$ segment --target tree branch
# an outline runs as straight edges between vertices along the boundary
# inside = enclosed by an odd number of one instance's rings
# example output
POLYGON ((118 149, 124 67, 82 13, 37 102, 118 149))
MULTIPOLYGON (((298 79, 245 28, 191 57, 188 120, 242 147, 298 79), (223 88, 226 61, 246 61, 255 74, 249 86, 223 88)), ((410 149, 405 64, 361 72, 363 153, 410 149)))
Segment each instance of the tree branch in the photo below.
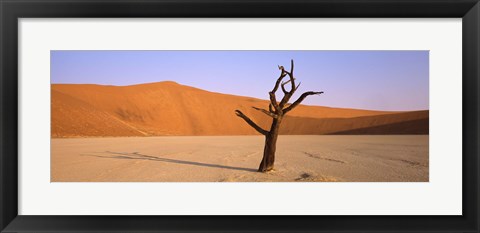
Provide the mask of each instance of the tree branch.
POLYGON ((291 69, 289 74, 288 72, 289 78, 290 76, 291 86, 291 93, 293 96, 293 94, 295 90, 295 79, 293 74, 294 70, 294 62, 292 58, 291 60, 291 69))
POLYGON ((291 60, 291 67, 290 74, 292 77, 293 78, 294 64, 294 62, 292 58, 291 60))
POLYGON ((253 109, 260 111, 269 116, 273 118, 277 118, 278 117, 277 114, 273 113, 270 112, 264 109, 259 108, 255 107, 252 106, 253 109))
POLYGON ((285 84, 287 84, 287 82, 283 82, 281 85, 281 88, 285 95, 289 94, 288 93, 288 92, 285 88, 285 84))
POLYGON ((284 82, 283 81, 281 85, 282 91, 286 94, 292 92, 292 90, 297 90, 295 89, 291 89, 290 92, 285 89, 284 85, 285 85, 291 82, 293 80, 288 79, 290 80, 288 80, 284 82))
POLYGON ((294 63, 292 58, 291 63, 291 67, 290 72, 284 70, 283 72, 287 74, 289 76, 289 80, 285 82, 283 82, 281 86, 283 93, 284 91, 284 96, 280 102, 279 104, 279 108, 283 109, 283 108, 288 102, 297 89, 296 90, 295 79, 293 75, 294 67, 294 63), (291 83, 291 88, 288 92, 284 86, 289 83, 291 83))
POLYGON ((276 111, 276 112, 280 112, 281 108, 279 106, 277 102, 276 97, 274 92, 269 92, 269 94, 270 100, 272 105, 276 111))
POLYGON ((293 82, 291 81, 295 79, 291 79, 287 81, 282 83, 281 88, 282 86, 282 91, 284 92, 284 96, 280 102, 279 104, 279 108, 283 109, 283 108, 288 102, 296 90, 297 89, 293 86, 294 84, 292 86, 290 91, 287 91, 284 86, 285 85, 293 82))
POLYGON ((276 110, 278 112, 282 111, 278 104, 276 99, 275 92, 277 91, 280 84, 282 80, 286 75, 285 71, 283 67, 284 66, 279 66, 279 68, 281 71, 281 73, 275 84, 275 85, 271 92, 269 92, 270 100, 273 106, 276 110))
POLYGON ((277 80, 274 87, 271 92, 275 93, 277 91, 280 84, 283 78, 287 75, 283 69, 282 68, 282 72, 281 74, 277 80))
POLYGON ((322 92, 324 91, 318 92, 309 91, 304 93, 293 103, 289 106, 287 108, 283 109, 283 112, 286 113, 290 111, 300 104, 307 96, 314 95, 319 95, 325 92, 322 92))
POLYGON ((272 104, 270 102, 269 107, 269 111, 272 113, 276 113, 273 108, 272 104))
POLYGON ((291 82, 291 80, 288 80, 282 83, 283 84, 287 84, 291 82))
POLYGON ((283 111, 285 104, 287 104, 292 95, 292 92, 287 92, 282 99, 279 104, 279 108, 283 109, 282 110, 282 114, 283 112, 283 111))
POLYGON ((292 58, 291 63, 291 67, 290 72, 286 71, 284 67, 282 66, 278 66, 279 70, 281 70, 281 72, 280 76, 277 80, 273 89, 271 92, 269 92, 271 102, 277 113, 281 114, 282 112, 283 107, 289 100, 293 94, 296 90, 295 79, 293 75, 294 67, 294 62, 292 58), (284 95, 284 96, 280 102, 281 103, 277 103, 275 93, 278 89, 280 85, 284 95), (289 83, 290 82, 291 83, 291 87, 290 91, 286 91, 285 85, 289 83), (283 78, 288 75, 289 76, 289 80, 285 82, 281 82, 283 78))
POLYGON ((298 89, 301 84, 301 82, 299 82, 299 84, 295 87, 295 91, 298 89))
POLYGON ((240 111, 241 110, 235 110, 236 115, 241 118, 245 120, 246 122, 258 132, 261 134, 265 135, 269 132, 263 129, 254 122, 240 111))

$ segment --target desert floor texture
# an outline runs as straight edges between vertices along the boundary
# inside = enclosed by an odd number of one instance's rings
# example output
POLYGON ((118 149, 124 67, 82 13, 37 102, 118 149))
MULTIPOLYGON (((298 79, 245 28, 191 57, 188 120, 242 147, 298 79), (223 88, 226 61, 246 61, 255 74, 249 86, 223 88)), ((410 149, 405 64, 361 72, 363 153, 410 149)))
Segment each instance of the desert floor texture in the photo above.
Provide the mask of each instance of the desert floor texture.
POLYGON ((332 181, 345 182, 429 182, 428 135, 307 135, 303 136, 287 135, 280 135, 277 144, 275 170, 268 173, 255 172, 262 157, 264 142, 263 136, 184 136, 138 137, 84 138, 54 138, 51 142, 51 182, 266 182, 328 182, 332 181))

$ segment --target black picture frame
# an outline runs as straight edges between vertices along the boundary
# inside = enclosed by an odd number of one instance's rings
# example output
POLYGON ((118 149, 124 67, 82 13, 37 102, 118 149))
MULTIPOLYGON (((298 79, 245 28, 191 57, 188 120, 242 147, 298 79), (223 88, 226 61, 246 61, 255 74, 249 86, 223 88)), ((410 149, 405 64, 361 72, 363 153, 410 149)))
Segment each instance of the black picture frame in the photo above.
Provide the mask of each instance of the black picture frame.
POLYGON ((0 228, 1 232, 188 232, 372 232, 479 232, 479 155, 478 150, 479 136, 479 38, 480 6, 477 0, 226 0, 122 0, 114 1, 102 0, 98 1, 88 0, 0 0, 1 30, 0 67, 1 71, 0 86, 0 149, 0 228), (18 215, 18 116, 18 18, 56 18, 58 17, 74 18, 169 17, 260 17, 303 17, 314 18, 318 17, 425 18, 462 18, 463 100, 463 156, 463 215, 459 216, 255 216, 32 216, 18 215))

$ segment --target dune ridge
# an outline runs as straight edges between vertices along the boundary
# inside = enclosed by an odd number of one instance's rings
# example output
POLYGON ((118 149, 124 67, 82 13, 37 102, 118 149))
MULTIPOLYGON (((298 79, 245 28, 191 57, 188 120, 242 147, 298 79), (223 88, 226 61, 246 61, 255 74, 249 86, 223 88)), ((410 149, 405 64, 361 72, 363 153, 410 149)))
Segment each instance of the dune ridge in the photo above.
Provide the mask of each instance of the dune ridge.
MULTIPOLYGON (((268 128, 271 121, 269 117, 251 108, 253 106, 260 108, 267 108, 269 101, 254 98, 217 93, 183 85, 169 81, 163 82, 123 86, 110 86, 90 84, 51 84, 51 134, 52 138, 77 137, 99 137, 188 135, 192 136, 201 135, 207 136, 220 135, 254 135, 259 134, 235 115, 234 110, 239 109, 264 128, 268 128)), ((429 111, 391 112, 336 108, 300 105, 285 118, 280 134, 291 135, 352 134, 428 134, 428 125, 429 111)))

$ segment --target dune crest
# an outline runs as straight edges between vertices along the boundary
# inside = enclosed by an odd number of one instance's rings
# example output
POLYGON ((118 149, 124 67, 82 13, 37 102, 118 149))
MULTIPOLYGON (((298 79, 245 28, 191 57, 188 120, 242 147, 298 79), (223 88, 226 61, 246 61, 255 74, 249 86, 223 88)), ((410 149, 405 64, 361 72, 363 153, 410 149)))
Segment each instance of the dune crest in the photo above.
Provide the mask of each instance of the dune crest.
MULTIPOLYGON (((170 81, 126 86, 111 86, 88 84, 51 84, 51 136, 55 138, 68 137, 137 136, 192 135, 254 135, 259 134, 234 114, 235 109, 239 109, 267 129, 270 123, 270 118, 251 108, 253 106, 260 108, 267 108, 269 101, 254 98, 217 93, 183 85, 170 81)), ((375 111, 352 109, 348 109, 301 105, 287 115, 281 129, 280 134, 298 135, 343 134, 428 134, 428 111, 396 112, 375 111)))

